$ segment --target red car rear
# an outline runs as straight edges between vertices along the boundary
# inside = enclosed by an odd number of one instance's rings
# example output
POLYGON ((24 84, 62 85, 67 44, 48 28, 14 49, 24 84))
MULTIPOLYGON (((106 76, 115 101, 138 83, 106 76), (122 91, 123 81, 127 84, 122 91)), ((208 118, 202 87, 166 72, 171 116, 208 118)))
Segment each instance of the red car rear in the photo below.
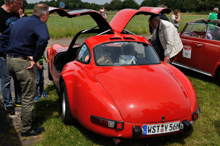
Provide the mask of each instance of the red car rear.
POLYGON ((143 14, 151 15, 152 14, 158 14, 161 12, 170 12, 170 9, 144 7, 140 10, 126 9, 119 11, 109 24, 98 12, 91 10, 84 10, 67 12, 61 9, 52 8, 50 12, 58 12, 61 16, 74 17, 82 15, 89 15, 97 22, 97 26, 87 30, 80 31, 73 39, 69 46, 64 47, 59 44, 54 44, 47 50, 49 62, 49 76, 54 82, 61 93, 62 103, 62 119, 64 123, 69 124, 75 119, 86 128, 98 134, 110 137, 122 138, 140 138, 165 135, 186 131, 191 129, 199 114, 199 108, 194 88, 186 76, 173 66, 160 61, 158 56, 153 48, 145 38, 134 34, 124 29, 127 24, 134 15, 143 14), (78 36, 86 33, 97 33, 97 35, 90 37, 82 44, 76 45, 75 42, 78 36))

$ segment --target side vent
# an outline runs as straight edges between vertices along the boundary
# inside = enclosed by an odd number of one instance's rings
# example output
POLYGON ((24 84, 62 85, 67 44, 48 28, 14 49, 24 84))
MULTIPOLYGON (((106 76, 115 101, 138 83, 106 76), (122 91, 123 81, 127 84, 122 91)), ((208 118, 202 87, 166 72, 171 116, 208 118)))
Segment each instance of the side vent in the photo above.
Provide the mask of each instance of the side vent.
POLYGON ((110 40, 122 40, 122 39, 118 37, 113 37, 115 38, 110 38, 110 40))
POLYGON ((124 37, 125 40, 136 40, 134 38, 124 37))

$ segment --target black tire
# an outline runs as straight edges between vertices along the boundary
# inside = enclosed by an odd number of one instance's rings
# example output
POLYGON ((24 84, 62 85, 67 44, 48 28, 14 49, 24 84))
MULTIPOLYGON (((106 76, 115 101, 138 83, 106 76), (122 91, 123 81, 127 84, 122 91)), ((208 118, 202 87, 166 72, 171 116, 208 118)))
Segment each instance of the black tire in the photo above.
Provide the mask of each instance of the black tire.
POLYGON ((61 116, 63 123, 69 125, 73 124, 74 120, 71 114, 70 110, 68 97, 65 84, 66 83, 62 82, 61 87, 61 116))
POLYGON ((220 66, 217 73, 218 83, 220 87, 220 66))
POLYGON ((50 70, 49 63, 48 64, 48 76, 49 80, 53 81, 52 80, 52 78, 50 70))

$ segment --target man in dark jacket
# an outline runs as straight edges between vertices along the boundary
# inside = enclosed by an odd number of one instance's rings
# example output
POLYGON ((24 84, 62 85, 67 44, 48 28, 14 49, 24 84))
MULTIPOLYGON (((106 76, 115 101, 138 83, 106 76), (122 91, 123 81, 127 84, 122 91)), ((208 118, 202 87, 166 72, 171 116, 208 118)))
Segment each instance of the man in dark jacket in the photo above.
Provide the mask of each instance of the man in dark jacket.
MULTIPOLYGON (((12 101, 12 98, 10 88, 11 77, 7 67, 6 61, 6 57, 3 53, 0 46, 0 72, 1 86, 2 94, 4 101, 4 105, 6 109, 7 113, 12 115, 15 114, 14 105, 12 101)), ((22 6, 23 0, 4 0, 5 4, 3 4, 0 8, 0 36, 1 34, 1 33, 10 27, 20 18, 18 12, 18 11, 22 6)), ((20 104, 20 98, 15 90, 15 96, 16 103, 20 104)), ((16 86, 15 89, 16 91, 16 86)))
POLYGON ((8 37, 8 41, 7 49, 2 51, 7 52, 7 62, 8 68, 15 82, 18 82, 21 88, 21 96, 22 100, 21 107, 21 136, 31 136, 40 134, 44 129, 43 127, 39 128, 32 128, 32 112, 34 104, 35 93, 36 85, 36 75, 35 64, 40 58, 43 54, 48 43, 49 37, 48 29, 46 23, 49 17, 48 5, 42 4, 37 4, 34 8, 34 12, 31 16, 20 19, 11 27, 4 32, 2 34, 0 38, 0 44, 7 44, 7 42, 2 41, 8 37))

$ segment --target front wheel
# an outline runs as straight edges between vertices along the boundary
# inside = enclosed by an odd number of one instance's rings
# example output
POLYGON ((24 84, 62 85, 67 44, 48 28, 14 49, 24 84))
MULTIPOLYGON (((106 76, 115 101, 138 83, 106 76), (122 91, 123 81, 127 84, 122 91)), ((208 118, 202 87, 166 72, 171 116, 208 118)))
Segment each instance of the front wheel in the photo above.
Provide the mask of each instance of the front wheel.
POLYGON ((50 71, 49 62, 48 65, 48 76, 49 80, 52 80, 52 76, 50 71))
POLYGON ((61 106, 62 110, 61 112, 61 116, 63 123, 68 125, 73 124, 74 121, 72 116, 71 113, 69 105, 68 95, 67 94, 66 87, 64 82, 62 82, 61 87, 61 106))
POLYGON ((218 81, 219 87, 220 85, 220 66, 217 73, 218 81))

